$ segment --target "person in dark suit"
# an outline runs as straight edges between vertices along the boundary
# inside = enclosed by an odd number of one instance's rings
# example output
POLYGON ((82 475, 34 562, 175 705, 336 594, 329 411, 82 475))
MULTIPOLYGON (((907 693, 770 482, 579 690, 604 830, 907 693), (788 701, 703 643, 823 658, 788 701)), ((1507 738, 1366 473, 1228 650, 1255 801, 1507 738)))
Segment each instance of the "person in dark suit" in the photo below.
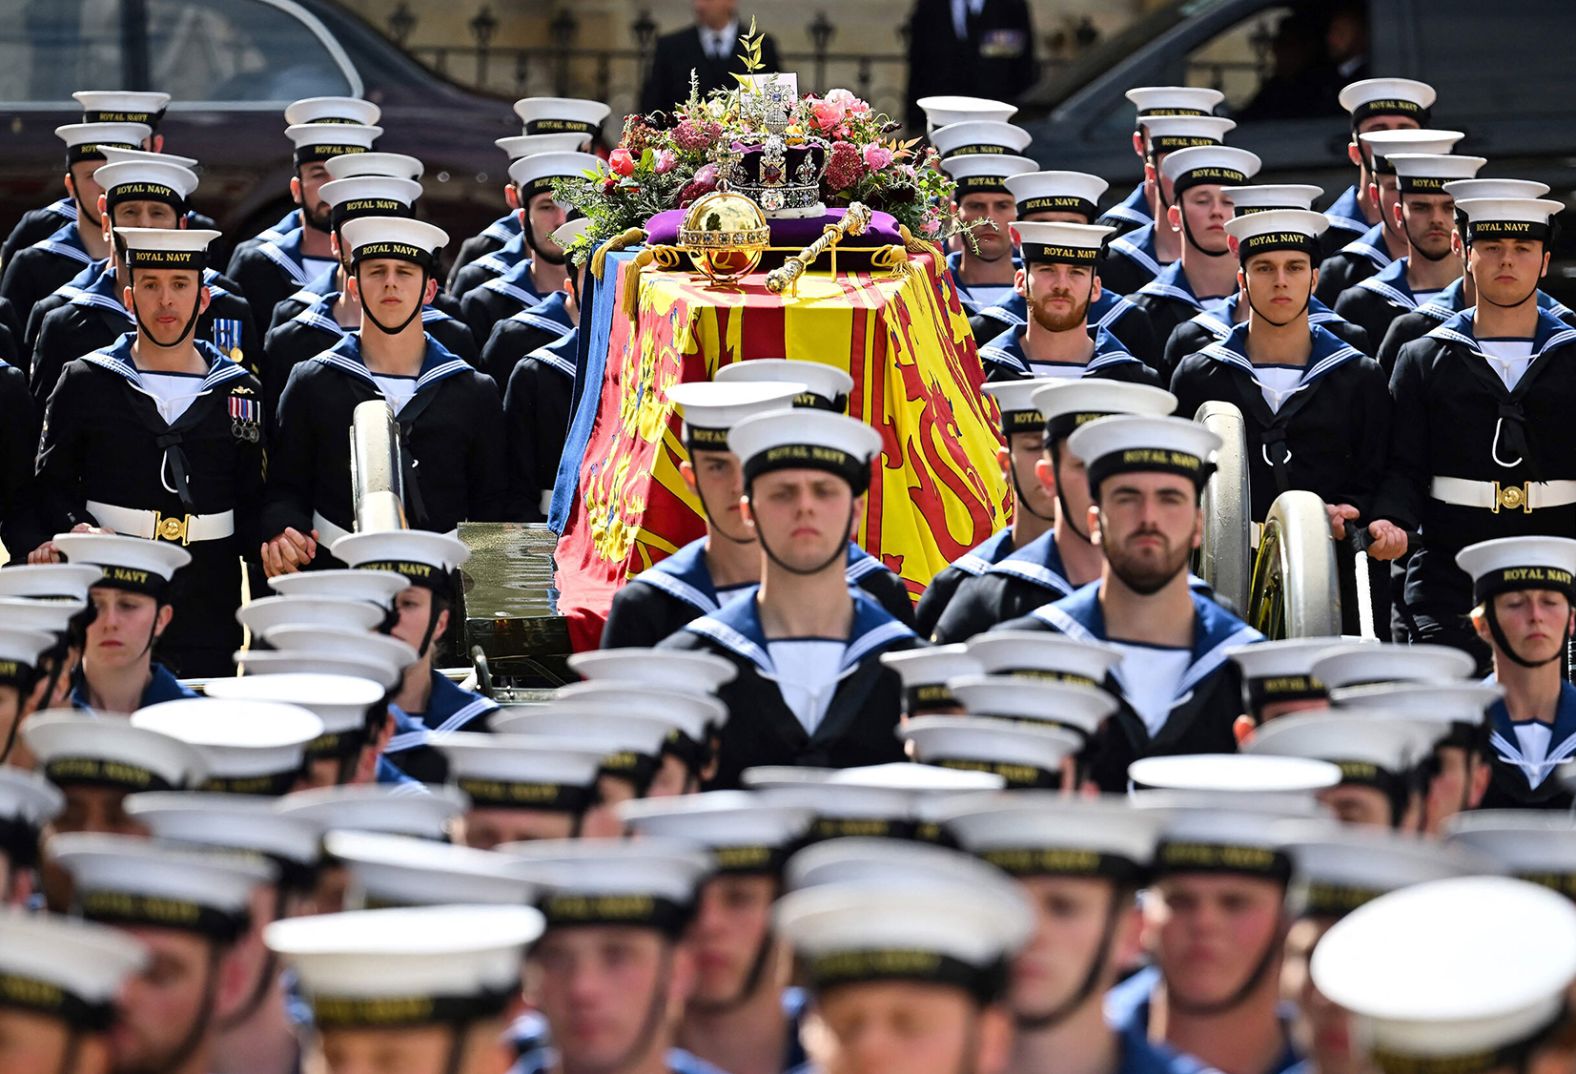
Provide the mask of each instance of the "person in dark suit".
MULTIPOLYGON (((737 12, 737 0, 694 0, 695 24, 684 29, 663 35, 657 40, 651 69, 642 91, 640 109, 646 114, 671 108, 689 97, 691 70, 696 73, 702 98, 714 89, 729 88, 737 84, 730 76, 747 72, 740 54, 739 38, 742 31, 737 12)), ((761 56, 763 72, 775 72, 781 69, 775 40, 763 34, 761 56)))
POLYGON ((931 95, 962 94, 1011 102, 1032 86, 1040 74, 1034 54, 1034 34, 1027 0, 915 0, 908 33, 908 59, 907 124, 910 132, 924 132, 925 121, 916 101, 931 95))

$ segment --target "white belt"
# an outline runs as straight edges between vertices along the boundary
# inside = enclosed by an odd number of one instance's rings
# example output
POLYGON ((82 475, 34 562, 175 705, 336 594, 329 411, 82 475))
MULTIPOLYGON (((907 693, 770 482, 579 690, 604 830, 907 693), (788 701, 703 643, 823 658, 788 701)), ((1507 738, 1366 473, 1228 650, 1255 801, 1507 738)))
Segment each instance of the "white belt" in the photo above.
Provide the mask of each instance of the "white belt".
POLYGON ((1497 481, 1473 480, 1450 477, 1433 477, 1431 485, 1432 498, 1448 504, 1487 510, 1497 514, 1502 509, 1529 513, 1541 509, 1576 504, 1576 480, 1503 484, 1497 481))
POLYGON ((314 512, 312 524, 318 535, 319 544, 330 549, 341 537, 348 536, 350 532, 332 522, 318 512, 314 512))
POLYGON ((161 540, 184 545, 222 539, 232 536, 235 531, 234 510, 202 515, 163 515, 160 511, 128 508, 87 500, 86 507, 102 525, 122 535, 161 540))

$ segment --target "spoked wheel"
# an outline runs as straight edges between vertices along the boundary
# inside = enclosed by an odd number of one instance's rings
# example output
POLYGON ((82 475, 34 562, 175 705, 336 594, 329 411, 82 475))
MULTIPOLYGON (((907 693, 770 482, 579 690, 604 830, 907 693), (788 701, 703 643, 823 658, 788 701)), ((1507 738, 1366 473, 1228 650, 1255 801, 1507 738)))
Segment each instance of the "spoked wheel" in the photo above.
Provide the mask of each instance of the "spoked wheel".
POLYGON ((1251 597, 1247 606, 1250 623, 1269 639, 1340 635, 1341 612, 1335 548, 1323 503, 1316 494, 1304 491, 1287 491, 1273 502, 1262 532, 1252 576, 1251 597))

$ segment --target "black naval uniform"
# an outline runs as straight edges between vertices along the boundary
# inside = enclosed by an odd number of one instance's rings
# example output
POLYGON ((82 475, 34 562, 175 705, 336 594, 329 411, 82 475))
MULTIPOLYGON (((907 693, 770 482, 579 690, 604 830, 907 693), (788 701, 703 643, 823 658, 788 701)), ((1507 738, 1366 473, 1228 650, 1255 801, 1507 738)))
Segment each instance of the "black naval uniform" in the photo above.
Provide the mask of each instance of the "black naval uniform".
POLYGON ((462 320, 467 324, 478 341, 486 342, 496 324, 517 312, 533 307, 547 297, 537 289, 531 274, 532 261, 528 258, 515 265, 507 272, 484 282, 463 295, 460 302, 462 320))
POLYGON ((40 208, 32 209, 25 212, 0 246, 0 262, 8 263, 17 252, 49 236, 63 226, 75 221, 77 217, 77 207, 72 197, 68 195, 40 208))
MULTIPOLYGON (((1344 318, 1363 327, 1375 346, 1382 342, 1395 319, 1418 308, 1420 300, 1407 282, 1406 271, 1410 258, 1399 258, 1375 274, 1344 291, 1337 300, 1334 310, 1344 318)), ((1421 302, 1431 301, 1440 291, 1422 296, 1421 302)))
POLYGON ((1010 329, 977 349, 989 381, 1043 377, 1060 378, 1077 378, 1090 377, 1157 386, 1161 385, 1161 377, 1155 369, 1126 351, 1114 336, 1102 330, 1095 332, 1093 353, 1085 364, 1037 361, 1030 359, 1023 349, 1023 330, 1010 329))
POLYGON ((464 240, 457 250, 446 284, 446 290, 451 293, 458 294, 457 287, 460 272, 475 260, 497 251, 513 238, 520 235, 523 227, 517 211, 511 211, 490 224, 479 233, 464 240))
MULTIPOLYGON (((406 462, 405 487, 410 526, 447 533, 463 520, 486 521, 503 519, 504 469, 498 446, 503 441, 502 416, 495 383, 447 351, 429 335, 416 391, 397 415, 406 462)), ((350 333, 325 352, 294 367, 281 398, 276 448, 271 454, 263 530, 270 540, 289 526, 304 534, 318 528, 321 543, 313 566, 332 565, 326 548, 354 523, 348 433, 356 405, 385 396, 361 356, 360 333, 350 333)))
POLYGON ((11 562, 25 562, 27 554, 48 538, 39 529, 34 511, 34 459, 38 442, 38 422, 22 370, 0 359, 0 545, 5 548, 11 562))
POLYGON ((274 239, 262 239, 252 244, 243 244, 237 248, 225 273, 226 277, 233 280, 249 303, 256 321, 265 330, 272 324, 275 306, 309 283, 309 269, 301 252, 302 240, 306 230, 304 226, 274 239))
POLYGON ((704 789, 736 789, 744 769, 765 765, 852 767, 904 760, 903 745, 896 735, 901 710, 902 682, 896 672, 879 662, 881 653, 911 649, 922 645, 909 628, 886 613, 873 599, 859 591, 853 593, 854 615, 833 697, 814 733, 808 733, 781 694, 756 603, 757 587, 751 587, 714 613, 692 621, 657 648, 709 652, 729 660, 737 668, 737 678, 719 688, 718 695, 731 713, 720 735, 717 772, 704 789))
MULTIPOLYGON (((6 262, 0 280, 0 296, 11 303, 18 321, 23 327, 28 324, 34 305, 89 267, 95 260, 83 243, 77 225, 74 221, 59 228, 49 236, 21 250, 6 262)), ((23 339, 24 346, 31 341, 23 339)))
MULTIPOLYGON (((1164 366, 1174 371, 1185 357, 1229 336, 1236 324, 1236 313, 1240 306, 1241 292, 1228 298, 1221 310, 1201 312, 1175 329, 1165 346, 1164 366)), ((1370 338, 1362 328, 1346 320, 1315 298, 1309 300, 1308 316, 1310 325, 1319 325, 1363 354, 1372 355, 1370 338)))
POLYGON ((535 522, 543 517, 541 498, 554 487, 571 417, 579 332, 577 328, 521 358, 510 374, 503 403, 508 468, 507 519, 535 522))
POLYGON ((1457 645, 1484 659, 1485 651, 1465 623, 1472 601, 1471 579, 1455 564, 1455 555, 1465 546, 1494 538, 1525 535, 1576 536, 1576 504, 1540 507, 1528 503, 1527 493, 1542 496, 1535 483, 1576 480, 1576 329, 1546 310, 1539 310, 1530 363, 1510 390, 1478 349, 1474 333, 1474 310, 1467 309, 1400 350, 1391 379, 1394 412, 1390 462, 1375 501, 1374 516, 1421 533, 1423 546, 1412 553, 1405 586, 1405 611, 1416 628, 1415 640, 1457 645), (1464 498, 1464 489, 1439 485, 1440 479, 1469 481, 1480 506, 1446 502, 1464 498))
POLYGON ((1323 258, 1327 258, 1352 242, 1360 240, 1372 226, 1368 223, 1358 202, 1357 187, 1355 183, 1341 193, 1336 200, 1324 213, 1330 225, 1320 237, 1320 246, 1323 258))
MULTIPOLYGON (((261 326, 265 333, 288 321, 304 310, 318 303, 323 297, 339 294, 339 269, 331 268, 320 273, 301 288, 275 305, 273 315, 269 325, 261 326)), ((440 311, 454 319, 460 319, 460 303, 440 288, 429 307, 440 311)), ((474 340, 464 345, 473 349, 484 341, 474 340)), ((454 351, 459 357, 468 357, 458 351, 454 351)))
MULTIPOLYGON (((101 271, 91 282, 43 317, 32 355, 31 379, 32 393, 37 405, 42 409, 66 364, 85 353, 109 347, 126 332, 135 332, 135 319, 121 300, 122 287, 115 272, 101 271)), ((204 285, 210 289, 211 302, 198 321, 194 337, 212 343, 219 352, 256 375, 261 353, 261 339, 245 300, 225 288, 223 279, 214 270, 204 270, 204 285)))
MULTIPOLYGON (((1131 699, 1138 677, 1146 675, 1151 664, 1135 657, 1123 659, 1108 676, 1105 686, 1120 702, 1116 713, 1102 728, 1091 747, 1090 776, 1103 791, 1115 793, 1127 790, 1127 766, 1138 757, 1193 753, 1234 753, 1237 748, 1232 726, 1242 707, 1240 672, 1226 654, 1232 647, 1263 640, 1260 634, 1197 589, 1192 594, 1194 613, 1193 641, 1185 670, 1176 684, 1171 708, 1160 716, 1157 732, 1152 733, 1131 699)), ((1021 618, 1003 622, 995 629, 1044 631, 1064 634, 1075 640, 1108 642, 1099 596, 1103 583, 1095 583, 1021 618)))
MULTIPOLYGON (((1219 312, 1230 295, 1211 300, 1201 299, 1193 293, 1180 259, 1164 269, 1152 280, 1142 286, 1131 298, 1148 315, 1157 338, 1162 341, 1162 355, 1175 330, 1202 312, 1219 312)), ((1161 369, 1162 381, 1168 380, 1175 370, 1168 366, 1161 369)))
POLYGON ((148 530, 133 535, 180 541, 184 531, 193 561, 176 576, 171 601, 177 611, 160 644, 160 658, 180 677, 232 674, 232 655, 243 635, 233 615, 240 603, 241 556, 254 561, 260 542, 258 516, 263 492, 264 424, 257 379, 203 339, 194 344, 209 366, 201 394, 171 423, 164 419, 131 359, 135 334, 126 334, 109 347, 68 362, 48 400, 36 465, 41 514, 51 533, 67 531, 79 523, 118 528, 103 506, 147 512, 148 530), (200 531, 222 520, 204 520, 233 511, 233 533, 207 540, 200 531))
MULTIPOLYGON (((1441 291, 1432 299, 1418 305, 1416 309, 1397 316, 1388 329, 1374 356, 1388 375, 1393 371, 1397 354, 1404 345, 1420 338, 1467 307, 1464 291, 1464 280, 1458 279, 1441 291)), ((1538 305, 1572 326, 1576 326, 1576 312, 1540 289, 1537 295, 1538 305)))
MULTIPOLYGON (((689 543, 654 566, 631 578, 614 595, 600 642, 602 648, 653 647, 699 617, 715 613, 738 592, 755 584, 718 591, 704 559, 705 537, 689 543)), ((901 579, 857 545, 849 543, 846 576, 850 589, 858 588, 877 601, 889 615, 912 628, 914 621, 914 606, 901 579)))
POLYGON ((1078 588, 1065 577, 1065 570, 1053 532, 1049 531, 974 576, 964 580, 940 616, 932 631, 932 640, 939 644, 961 642, 986 631, 1001 622, 1020 617, 1071 594, 1078 588))
POLYGON ((1004 528, 951 563, 936 574, 915 608, 915 630, 923 637, 932 637, 939 621, 958 591, 968 580, 979 576, 1015 551, 1011 528, 1004 528))
POLYGON ((529 257, 523 230, 522 232, 508 240, 496 250, 479 257, 452 274, 449 292, 461 299, 471 291, 489 280, 503 275, 529 257))
POLYGON ((1376 224, 1361 236, 1324 259, 1319 266, 1320 279, 1315 291, 1315 297, 1332 308, 1344 291, 1378 272, 1392 262, 1384 238, 1384 224, 1376 224))
MULTIPOLYGON (((1161 369, 1162 341, 1157 339, 1147 316, 1134 302, 1105 288, 1102 280, 1102 295, 1090 305, 1086 317, 1090 337, 1094 339, 1100 330, 1108 331, 1126 351, 1157 370, 1161 369)), ((976 340, 981 342, 991 341, 1010 329, 1023 330, 1027 323, 1027 304, 1024 296, 1014 293, 1002 302, 982 307, 969 320, 976 340)))
MULTIPOLYGON (((1131 299, 1146 284, 1157 277, 1167 266, 1159 261, 1155 243, 1155 226, 1152 222, 1141 225, 1126 233, 1110 239, 1099 273, 1103 287, 1131 299)), ((1164 337, 1160 336, 1159 343, 1164 346, 1164 337)))
POLYGON ((574 331, 575 326, 565 301, 568 296, 566 292, 556 291, 534 306, 519 311, 495 325, 483 346, 478 367, 506 387, 516 366, 524 357, 574 331))
POLYGON ((1541 756, 1532 755, 1517 730, 1528 725, 1511 719, 1504 699, 1497 699, 1488 710, 1491 763, 1491 782, 1478 809, 1540 809, 1568 811, 1576 798, 1556 774, 1557 769, 1576 754, 1576 686, 1563 681, 1552 723, 1541 725, 1548 729, 1547 744, 1541 756))
POLYGON ((1146 183, 1141 180, 1125 198, 1101 214, 1094 222, 1099 225, 1113 227, 1117 229, 1112 238, 1119 237, 1146 225, 1152 225, 1154 221, 1146 191, 1146 183))

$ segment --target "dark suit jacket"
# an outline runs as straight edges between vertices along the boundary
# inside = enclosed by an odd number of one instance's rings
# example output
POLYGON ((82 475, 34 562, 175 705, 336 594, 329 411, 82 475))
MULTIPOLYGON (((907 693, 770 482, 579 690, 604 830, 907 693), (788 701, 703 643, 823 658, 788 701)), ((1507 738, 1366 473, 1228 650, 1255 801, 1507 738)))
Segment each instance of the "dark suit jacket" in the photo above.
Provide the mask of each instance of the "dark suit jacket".
POLYGON ((1034 55, 1034 34, 1027 0, 985 0, 967 41, 959 41, 953 24, 951 0, 916 0, 909 26, 907 120, 910 132, 923 133, 925 120, 915 101, 929 95, 962 94, 1011 102, 1033 85, 1039 74, 1034 55))
MULTIPOLYGON (((736 44, 727 63, 710 58, 703 47, 699 27, 693 26, 664 35, 657 40, 651 70, 642 92, 640 108, 642 113, 669 110, 689 97, 691 69, 697 73, 701 97, 715 89, 732 87, 738 84, 729 75, 747 73, 736 44)), ((779 55, 773 38, 766 34, 763 38, 761 53, 764 72, 781 71, 779 55)))

